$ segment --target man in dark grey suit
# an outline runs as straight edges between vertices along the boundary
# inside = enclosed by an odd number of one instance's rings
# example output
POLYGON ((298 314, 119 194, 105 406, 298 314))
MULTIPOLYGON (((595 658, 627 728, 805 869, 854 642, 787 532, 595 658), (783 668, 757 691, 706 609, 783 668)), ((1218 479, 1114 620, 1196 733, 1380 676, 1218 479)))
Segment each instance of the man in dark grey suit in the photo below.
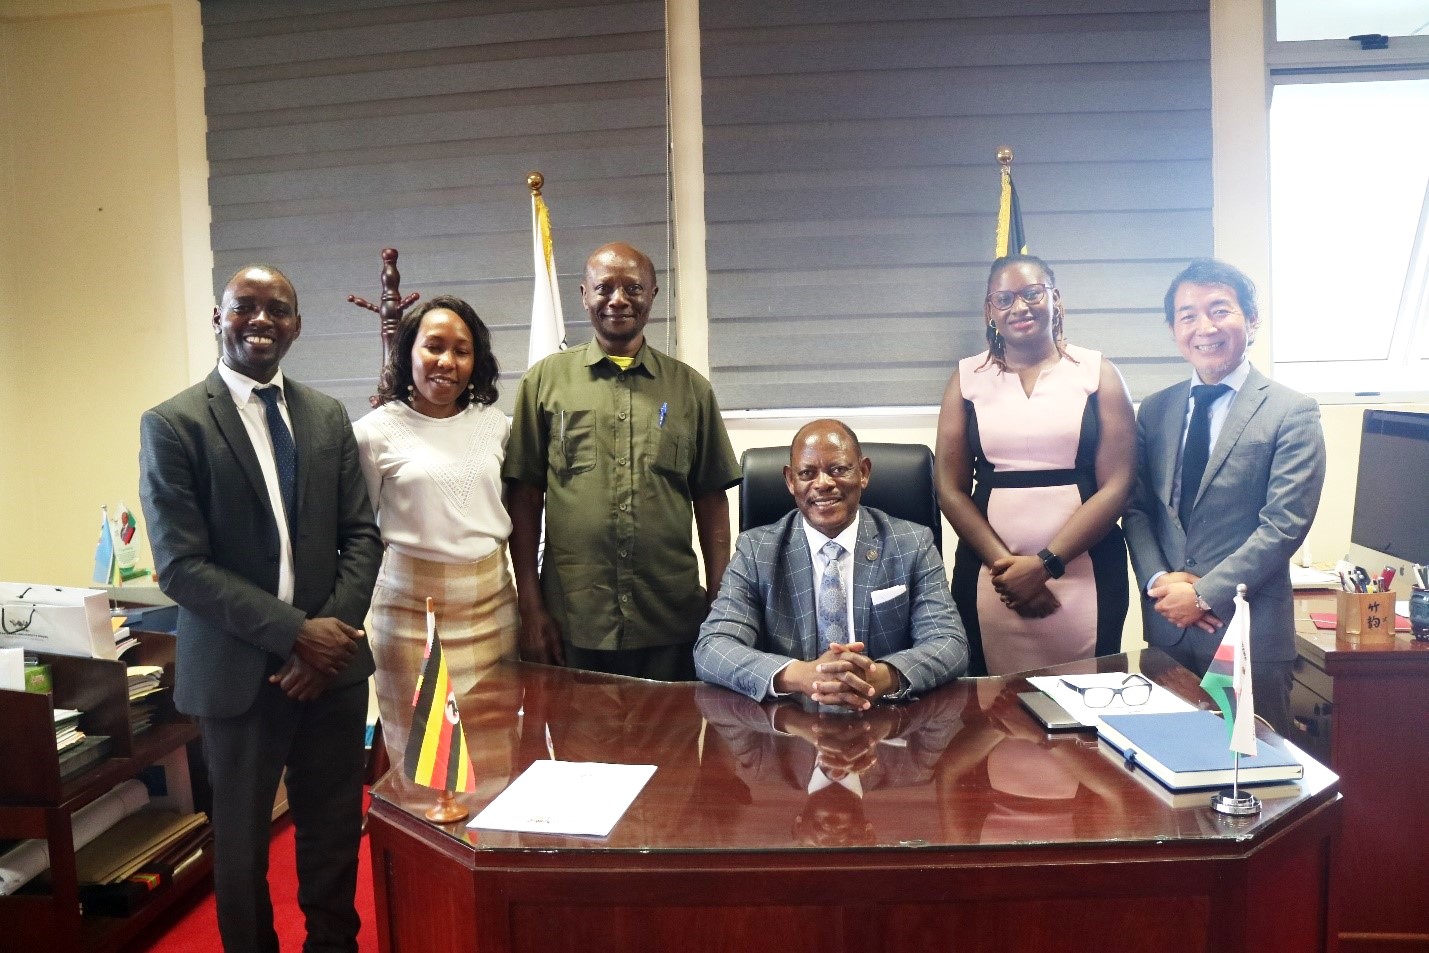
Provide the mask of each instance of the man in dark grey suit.
POLYGON ((1164 300, 1165 316, 1179 351, 1192 367, 1191 378, 1144 399, 1138 413, 1138 486, 1123 524, 1141 591, 1146 639, 1200 676, 1206 671, 1231 616, 1236 587, 1243 582, 1248 588, 1256 710, 1283 734, 1290 726, 1288 699, 1295 649, 1289 561, 1306 536, 1315 515, 1325 475, 1325 448, 1317 401, 1265 378, 1244 356, 1260 321, 1251 280, 1236 268, 1217 261, 1201 260, 1194 262, 1173 280, 1164 300))
POLYGON ((363 745, 371 655, 361 631, 382 553, 346 412, 338 402, 283 376, 278 364, 302 329, 296 293, 287 278, 272 266, 252 265, 239 270, 228 283, 212 320, 222 359, 207 379, 144 414, 141 423, 141 493, 161 588, 180 605, 175 680, 176 707, 199 719, 212 789, 217 914, 225 951, 278 951, 266 878, 271 810, 284 767, 289 804, 297 831, 298 898, 308 925, 304 951, 356 951, 359 924, 354 902, 362 813, 363 745))
POLYGON ((695 646, 695 667, 701 679, 734 689, 757 700, 791 694, 804 695, 821 704, 866 711, 878 699, 897 700, 942 684, 967 669, 967 643, 930 530, 858 504, 872 469, 852 431, 839 421, 819 420, 804 426, 794 439, 784 477, 798 509, 772 524, 744 532, 695 646))

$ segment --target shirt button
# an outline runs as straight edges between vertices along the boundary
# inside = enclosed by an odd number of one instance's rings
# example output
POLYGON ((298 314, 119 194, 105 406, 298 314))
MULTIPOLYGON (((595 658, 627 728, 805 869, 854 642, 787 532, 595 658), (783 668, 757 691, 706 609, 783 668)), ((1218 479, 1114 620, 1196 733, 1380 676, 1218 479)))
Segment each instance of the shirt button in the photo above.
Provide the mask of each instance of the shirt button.
POLYGON ((620 598, 622 603, 629 603, 629 594, 622 594, 620 598))
POLYGON ((617 462, 621 466, 625 466, 627 462, 625 457, 620 457, 617 462))
POLYGON ((619 504, 619 510, 623 512, 628 510, 628 504, 623 502, 619 504))
POLYGON ((1195 558, 1188 558, 1186 561, 1186 565, 1189 567, 1193 567, 1197 564, 1195 558))
POLYGON ((620 549, 618 552, 619 558, 627 558, 628 554, 628 551, 624 549, 620 549))
POLYGON ((618 414, 618 419, 625 420, 627 416, 626 412, 622 412, 618 414))

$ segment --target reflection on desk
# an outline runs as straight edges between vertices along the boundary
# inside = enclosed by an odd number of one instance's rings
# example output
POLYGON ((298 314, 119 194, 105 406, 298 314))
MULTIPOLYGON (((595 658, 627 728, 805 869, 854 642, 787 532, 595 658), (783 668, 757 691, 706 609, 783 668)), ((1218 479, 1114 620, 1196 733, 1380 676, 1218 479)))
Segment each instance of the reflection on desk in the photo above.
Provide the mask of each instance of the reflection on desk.
MULTIPOLYGON (((659 765, 650 783, 609 837, 596 844, 579 838, 442 828, 478 849, 569 846, 578 849, 783 849, 813 846, 969 845, 1083 842, 1088 840, 1153 841, 1189 835, 1242 837, 1243 832, 1194 823, 1146 792, 1125 767, 1100 752, 1094 734, 1047 734, 1016 702, 1016 692, 1030 688, 1024 678, 964 679, 939 689, 910 706, 881 706, 866 714, 816 714, 791 701, 761 704, 716 686, 662 683, 523 663, 501 663, 479 682, 471 697, 460 700, 478 780, 478 792, 460 798, 475 814, 537 757, 659 765), (817 812, 850 816, 843 841, 828 830, 815 834, 810 821, 817 812)), ((1057 667, 1048 672, 1141 671, 1163 686, 1210 707, 1192 676, 1155 649, 1057 667)), ((419 814, 434 798, 432 792, 389 775, 373 789, 375 797, 419 814)), ((1311 761, 1300 789, 1305 798, 1323 792, 1336 779, 1311 761)), ((1261 825, 1304 798, 1268 804, 1261 825)))
MULTIPOLYGON (((655 950, 828 951, 934 947, 956 934, 959 951, 1064 949, 1069 936, 1097 934, 1099 953, 1136 950, 1321 950, 1335 911, 1327 902, 1331 838, 1341 811, 1335 776, 1307 758, 1305 779, 1251 819, 1225 819, 1207 806, 1164 801, 1087 733, 1046 735, 1015 698, 1029 683, 1017 676, 962 681, 944 686, 911 705, 854 715, 812 713, 793 702, 760 704, 713 686, 661 683, 519 663, 500 663, 460 707, 482 712, 470 743, 483 787, 460 798, 475 814, 511 779, 538 757, 659 765, 650 782, 606 839, 480 831, 422 820, 435 794, 390 775, 374 786, 370 826, 381 936, 387 949, 552 951, 655 950), (1286 898, 1294 898, 1305 916, 1284 917, 1286 898)), ((1136 670, 1187 699, 1209 707, 1193 676, 1155 649, 1044 670, 1049 673, 1136 670)))

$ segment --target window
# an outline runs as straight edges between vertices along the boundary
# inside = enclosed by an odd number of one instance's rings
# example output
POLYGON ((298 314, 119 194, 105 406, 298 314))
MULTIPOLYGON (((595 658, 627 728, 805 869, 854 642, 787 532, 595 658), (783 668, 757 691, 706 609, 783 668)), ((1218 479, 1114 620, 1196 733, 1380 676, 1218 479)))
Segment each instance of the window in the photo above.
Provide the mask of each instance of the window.
POLYGON ((1274 28, 1266 56, 1271 65, 1270 150, 1273 332, 1272 347, 1277 380, 1318 395, 1406 396, 1428 390, 1429 370, 1429 128, 1421 119, 1429 113, 1429 35, 1429 9, 1422 3, 1382 0, 1335 11, 1307 0, 1277 0, 1269 18, 1274 28), (1374 49, 1381 41, 1350 41, 1345 33, 1382 35, 1387 48, 1374 49))

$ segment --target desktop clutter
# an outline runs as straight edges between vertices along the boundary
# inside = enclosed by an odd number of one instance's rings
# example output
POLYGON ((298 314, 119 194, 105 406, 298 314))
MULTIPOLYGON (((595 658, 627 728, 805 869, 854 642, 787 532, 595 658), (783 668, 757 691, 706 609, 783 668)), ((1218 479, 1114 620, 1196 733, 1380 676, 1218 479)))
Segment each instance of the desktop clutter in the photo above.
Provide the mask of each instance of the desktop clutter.
POLYGON ((1362 567, 1343 559, 1334 568, 1339 583, 1335 614, 1313 613, 1311 617, 1319 629, 1335 628, 1337 637, 1356 643, 1393 643, 1396 632, 1410 632, 1416 641, 1429 641, 1429 568, 1415 563, 1411 569, 1411 591, 1409 600, 1397 602, 1392 586, 1395 579, 1406 572, 1403 568, 1397 571, 1389 565, 1373 577, 1362 567))

